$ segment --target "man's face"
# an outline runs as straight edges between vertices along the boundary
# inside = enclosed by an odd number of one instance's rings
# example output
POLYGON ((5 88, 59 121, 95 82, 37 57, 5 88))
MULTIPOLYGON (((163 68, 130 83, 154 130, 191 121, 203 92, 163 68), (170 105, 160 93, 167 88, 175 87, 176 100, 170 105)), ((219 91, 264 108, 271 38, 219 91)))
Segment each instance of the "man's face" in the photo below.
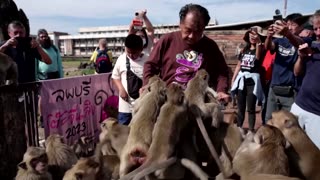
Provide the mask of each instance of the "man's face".
POLYGON ((18 37, 25 37, 26 35, 25 29, 20 27, 12 27, 8 29, 8 35, 11 37, 9 38, 18 37))
POLYGON ((180 22, 180 30, 181 28, 182 37, 187 43, 191 45, 195 44, 202 38, 205 27, 203 20, 199 19, 199 17, 196 17, 193 12, 189 12, 186 16, 184 20, 180 22))
POLYGON ((313 26, 314 32, 318 41, 320 40, 320 17, 317 17, 317 19, 313 21, 313 26))
POLYGON ((127 56, 131 59, 134 60, 138 59, 141 55, 142 49, 143 48, 139 49, 131 49, 126 47, 125 49, 126 51, 127 56))
POLYGON ((301 31, 302 29, 302 27, 298 25, 298 24, 294 22, 289 20, 290 21, 287 21, 288 28, 292 34, 298 35, 301 31))
POLYGON ((42 47, 47 48, 49 48, 51 45, 51 41, 47 33, 43 33, 39 34, 39 43, 40 43, 42 47))

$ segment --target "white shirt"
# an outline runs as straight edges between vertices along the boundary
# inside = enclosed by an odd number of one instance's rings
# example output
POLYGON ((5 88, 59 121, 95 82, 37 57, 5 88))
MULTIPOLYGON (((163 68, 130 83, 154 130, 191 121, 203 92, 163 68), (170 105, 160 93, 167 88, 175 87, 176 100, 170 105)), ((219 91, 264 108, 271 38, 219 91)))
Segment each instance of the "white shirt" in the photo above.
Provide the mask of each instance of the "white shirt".
MULTIPOLYGON (((120 79, 121 83, 123 86, 126 92, 127 92, 127 81, 126 74, 127 70, 126 63, 126 53, 123 53, 123 54, 119 56, 112 72, 112 78, 115 79, 120 79)), ((139 77, 142 79, 143 77, 143 67, 148 58, 146 55, 143 55, 143 56, 135 60, 134 61, 129 58, 130 65, 130 69, 139 77)), ((119 96, 119 112, 126 113, 131 113, 132 111, 132 107, 134 100, 135 99, 130 98, 128 102, 124 100, 119 96)))

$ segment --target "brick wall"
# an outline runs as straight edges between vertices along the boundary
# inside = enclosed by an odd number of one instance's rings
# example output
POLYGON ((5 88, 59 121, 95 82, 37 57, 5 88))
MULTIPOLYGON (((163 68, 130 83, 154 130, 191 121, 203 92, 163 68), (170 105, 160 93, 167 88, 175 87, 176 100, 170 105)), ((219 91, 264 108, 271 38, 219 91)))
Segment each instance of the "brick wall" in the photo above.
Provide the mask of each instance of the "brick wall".
POLYGON ((233 75, 233 72, 238 61, 237 58, 237 53, 245 44, 243 37, 246 31, 244 30, 216 30, 214 31, 209 31, 205 32, 205 34, 216 42, 225 56, 226 61, 229 67, 229 72, 230 72, 229 76, 229 80, 230 82, 233 75))

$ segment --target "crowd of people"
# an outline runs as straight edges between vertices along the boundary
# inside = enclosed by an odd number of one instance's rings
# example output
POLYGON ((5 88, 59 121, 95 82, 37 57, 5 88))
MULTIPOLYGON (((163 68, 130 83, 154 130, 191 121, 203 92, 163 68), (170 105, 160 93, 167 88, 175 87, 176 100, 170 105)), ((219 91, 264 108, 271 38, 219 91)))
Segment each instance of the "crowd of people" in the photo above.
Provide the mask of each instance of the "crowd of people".
MULTIPOLYGON (((143 80, 143 86, 139 87, 142 92, 150 77, 158 74, 167 84, 176 83, 185 88, 188 82, 199 69, 204 69, 210 74, 210 84, 217 92, 219 101, 224 102, 230 101, 230 95, 237 98, 238 106, 238 127, 242 128, 246 112, 248 110, 249 130, 254 132, 256 113, 256 104, 262 105, 262 116, 263 124, 271 118, 273 112, 282 109, 286 109, 297 115, 301 126, 316 145, 320 148, 320 131, 316 128, 320 127, 320 87, 316 80, 319 73, 320 63, 320 10, 316 11, 310 19, 305 20, 302 14, 298 13, 290 14, 282 20, 278 20, 266 29, 256 26, 251 27, 245 34, 243 39, 246 44, 240 53, 238 62, 231 80, 231 85, 228 84, 229 73, 226 61, 216 42, 205 35, 204 31, 210 20, 209 14, 206 8, 196 4, 187 4, 180 9, 179 16, 179 31, 165 34, 154 45, 154 29, 148 17, 146 9, 136 14, 142 18, 145 28, 136 28, 134 23, 130 23, 129 34, 125 40, 125 52, 119 56, 116 62, 112 62, 112 54, 107 47, 106 39, 99 40, 99 46, 95 51, 90 60, 95 63, 96 73, 112 73, 112 78, 119 92, 119 122, 128 125, 132 117, 132 109, 135 99, 128 95, 127 71, 131 70, 138 77, 143 80), (109 65, 106 61, 110 61, 109 65)), ((61 58, 58 48, 52 44, 46 30, 40 29, 37 35, 37 39, 26 38, 25 28, 21 23, 14 21, 7 26, 10 39, 0 45, 0 51, 12 57, 19 67, 19 83, 31 82, 39 80, 62 78, 63 74, 61 58)))

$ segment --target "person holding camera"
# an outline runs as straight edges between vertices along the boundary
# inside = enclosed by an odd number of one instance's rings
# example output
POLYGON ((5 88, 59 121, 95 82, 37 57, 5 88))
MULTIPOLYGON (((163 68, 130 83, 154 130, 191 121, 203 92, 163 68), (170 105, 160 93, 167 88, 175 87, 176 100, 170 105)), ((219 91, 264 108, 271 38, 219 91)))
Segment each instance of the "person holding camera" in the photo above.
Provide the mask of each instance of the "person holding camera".
POLYGON ((146 14, 147 14, 147 10, 143 10, 139 12, 137 12, 135 13, 135 17, 131 23, 129 29, 129 34, 135 34, 141 37, 143 41, 143 52, 146 56, 150 56, 149 55, 153 46, 154 38, 154 29, 152 24, 148 18, 146 14), (145 24, 145 28, 144 29, 143 24, 145 24))
POLYGON ((320 14, 315 13, 312 18, 313 24, 313 29, 316 36, 316 40, 311 43, 311 45, 305 44, 299 46, 299 57, 294 67, 294 72, 296 75, 300 75, 304 74, 304 78, 299 92, 294 103, 291 108, 292 113, 298 116, 299 123, 309 137, 319 149, 320 147, 320 110, 320 85, 318 82, 320 75, 320 14))
POLYGON ((305 41, 298 36, 302 29, 302 25, 305 24, 301 14, 297 13, 294 13, 287 16, 284 21, 282 20, 276 20, 268 29, 268 34, 265 42, 265 46, 272 54, 275 53, 275 59, 273 65, 272 78, 268 95, 265 122, 272 118, 272 112, 277 110, 284 109, 290 111, 292 105, 294 101, 296 94, 296 81, 295 76, 293 71, 295 63, 297 59, 297 47, 305 41), (282 35, 283 37, 272 40, 272 38, 276 33, 282 35))
POLYGON ((36 81, 36 63, 38 59, 42 61, 47 64, 51 64, 52 62, 50 58, 39 45, 38 42, 30 37, 26 37, 26 31, 24 26, 21 22, 17 21, 12 21, 8 26, 8 34, 10 39, 0 45, 0 51, 6 54, 12 58, 17 64, 18 68, 18 82, 21 83, 33 82, 36 81))
POLYGON ((264 45, 263 43, 266 35, 263 31, 261 27, 255 26, 250 28, 250 30, 246 32, 243 39, 246 43, 246 45, 242 50, 239 56, 239 60, 234 72, 232 80, 232 85, 231 90, 232 94, 237 94, 238 110, 238 118, 237 125, 243 132, 242 128, 245 116, 245 111, 247 106, 249 126, 249 131, 254 132, 255 123, 256 117, 256 108, 257 100, 263 103, 264 99, 264 94, 261 83, 259 74, 261 67, 261 63, 263 59, 265 54, 264 45))

